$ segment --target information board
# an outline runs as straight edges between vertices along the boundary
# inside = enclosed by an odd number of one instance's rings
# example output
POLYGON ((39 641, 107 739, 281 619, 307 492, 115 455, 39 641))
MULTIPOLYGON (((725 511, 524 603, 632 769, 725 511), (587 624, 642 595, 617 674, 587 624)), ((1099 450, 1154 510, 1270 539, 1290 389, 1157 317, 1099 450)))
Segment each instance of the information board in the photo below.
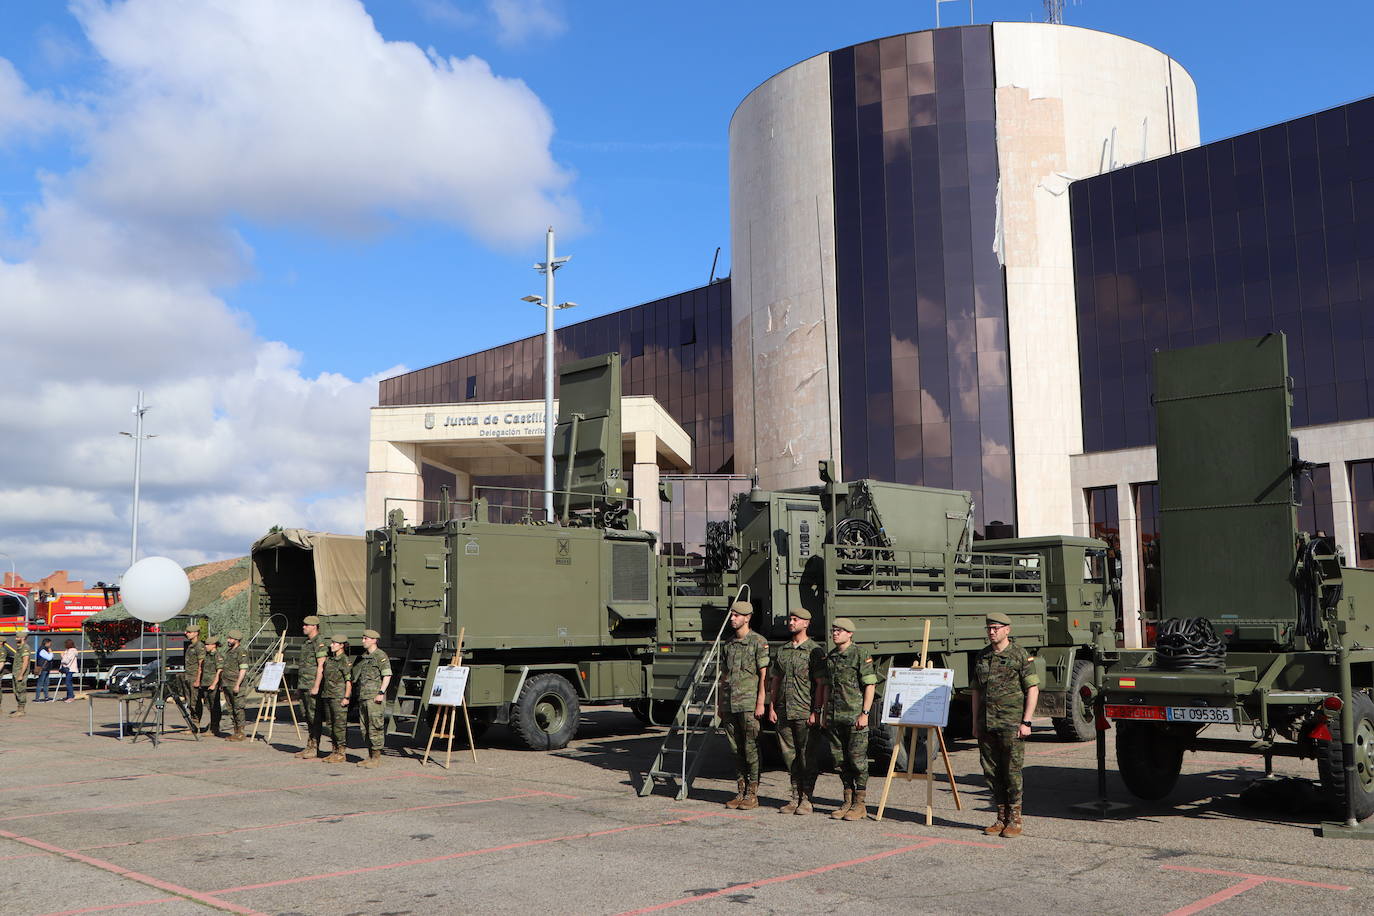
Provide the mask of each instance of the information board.
POLYGON ((925 668, 903 668, 893 667, 888 673, 884 695, 882 723, 890 725, 946 727, 953 686, 953 671, 949 669, 925 668))
POLYGON ((429 705, 440 706, 458 706, 462 704, 470 668, 455 666, 444 666, 437 668, 428 701, 429 705))
POLYGON ((285 669, 285 662, 267 662, 263 668, 257 688, 258 692, 274 693, 280 689, 285 669))

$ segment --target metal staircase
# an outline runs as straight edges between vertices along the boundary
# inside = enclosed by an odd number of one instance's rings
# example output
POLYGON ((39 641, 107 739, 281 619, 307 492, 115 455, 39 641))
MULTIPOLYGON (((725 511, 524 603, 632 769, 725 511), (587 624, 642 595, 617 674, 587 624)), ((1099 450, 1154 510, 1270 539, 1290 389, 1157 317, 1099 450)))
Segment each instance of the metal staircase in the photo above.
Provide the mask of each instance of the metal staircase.
MULTIPOLYGON (((728 612, 723 618, 714 640, 698 662, 680 700, 679 707, 649 771, 644 775, 638 788, 641 797, 650 795, 658 785, 678 785, 677 800, 685 800, 702 763, 712 737, 721 730, 717 711, 721 645, 729 620, 728 612)), ((743 586, 735 600, 747 592, 747 586, 743 586)))

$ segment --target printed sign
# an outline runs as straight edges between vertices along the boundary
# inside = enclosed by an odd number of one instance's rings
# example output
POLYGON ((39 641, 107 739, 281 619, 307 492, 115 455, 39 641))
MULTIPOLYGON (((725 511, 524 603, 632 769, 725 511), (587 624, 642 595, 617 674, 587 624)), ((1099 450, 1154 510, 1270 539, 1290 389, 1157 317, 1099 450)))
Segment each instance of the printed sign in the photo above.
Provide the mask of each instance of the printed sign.
POLYGON ((428 705, 441 706, 458 706, 462 704, 470 669, 466 667, 444 666, 437 668, 428 701, 428 705))
POLYGON ((274 693, 280 689, 285 668, 285 662, 268 662, 263 668, 257 688, 258 692, 274 693))
POLYGON ((949 669, 894 668, 888 672, 884 697, 882 723, 891 725, 944 727, 947 723, 953 685, 953 671, 949 669))

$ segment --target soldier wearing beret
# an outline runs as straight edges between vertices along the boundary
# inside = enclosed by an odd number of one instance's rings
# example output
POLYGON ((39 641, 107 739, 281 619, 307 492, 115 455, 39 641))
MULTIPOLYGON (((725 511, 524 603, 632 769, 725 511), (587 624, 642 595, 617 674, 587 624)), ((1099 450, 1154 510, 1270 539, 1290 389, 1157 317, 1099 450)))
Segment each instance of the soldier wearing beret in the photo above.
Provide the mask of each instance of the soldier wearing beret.
POLYGON ((332 754, 323 759, 331 763, 342 763, 346 761, 347 710, 352 690, 351 663, 346 651, 348 636, 336 632, 330 638, 330 647, 321 674, 318 695, 325 709, 333 742, 332 754))
POLYGON ((201 641, 199 624, 190 624, 184 631, 185 640, 183 654, 184 670, 177 689, 185 698, 191 726, 193 732, 199 732, 201 717, 203 713, 203 697, 204 689, 202 677, 206 651, 205 644, 201 641))
POLYGON ((314 759, 318 753, 324 709, 319 697, 320 682, 329 647, 327 641, 319 634, 319 616, 311 615, 304 618, 302 628, 306 638, 298 650, 297 659, 297 676, 303 714, 306 721, 308 740, 307 745, 294 756, 304 759, 314 759))
POLYGON ((26 716, 27 690, 27 678, 31 663, 31 649, 27 642, 28 629, 21 628, 14 632, 14 647, 7 647, 12 655, 11 668, 12 679, 11 688, 17 707, 10 715, 17 718, 26 716))
POLYGON ((982 767, 998 811, 996 822, 984 829, 985 834, 1016 838, 1022 834, 1022 767, 1024 756, 1024 739, 1031 733, 1031 718, 1037 702, 1039 680, 1028 652, 1010 639, 1011 620, 1005 613, 993 612, 985 616, 989 644, 975 657, 971 691, 973 731, 979 742, 982 767))
POLYGON ((718 688, 718 715, 723 725, 735 759, 737 772, 737 795, 725 803, 727 808, 752 809, 758 806, 759 757, 757 740, 765 710, 767 669, 769 664, 769 648, 767 640, 749 628, 753 610, 750 602, 740 601, 733 604, 728 612, 732 636, 722 647, 718 688))
POLYGON ((219 654, 216 673, 211 686, 212 691, 217 688, 231 717, 234 732, 226 738, 231 741, 244 741, 244 708, 241 690, 249 667, 246 647, 242 646, 243 634, 238 630, 230 630, 225 635, 227 645, 219 654))
POLYGON ((868 748, 869 734, 869 717, 878 680, 871 657, 853 642, 855 624, 848 618, 835 618, 831 628, 833 647, 825 657, 825 667, 822 679, 824 702, 824 725, 844 789, 844 802, 830 817, 851 821, 860 820, 867 816, 865 795, 869 768, 868 748))
POLYGON ((818 734, 818 711, 815 686, 822 674, 825 662, 825 653, 821 646, 807 636, 812 614, 804 608, 795 608, 786 619, 791 639, 778 649, 769 668, 770 722, 775 724, 791 786, 790 800, 779 810, 785 814, 809 815, 813 810, 812 795, 817 774, 818 734))
POLYGON ((392 672, 387 654, 376 645, 380 636, 377 630, 367 629, 363 635, 364 652, 353 665, 353 686, 352 695, 357 698, 358 716, 368 754, 357 766, 372 768, 380 765, 385 739, 385 712, 386 692, 392 677, 392 672))
MULTIPOLYGON (((202 700, 209 708, 209 732, 216 737, 220 736, 222 708, 218 689, 213 686, 218 679, 218 672, 221 659, 220 654, 221 638, 217 635, 211 635, 206 638, 205 653, 201 666, 202 677, 197 700, 198 707, 202 700)), ((199 719, 197 714, 196 722, 198 726, 199 719)))

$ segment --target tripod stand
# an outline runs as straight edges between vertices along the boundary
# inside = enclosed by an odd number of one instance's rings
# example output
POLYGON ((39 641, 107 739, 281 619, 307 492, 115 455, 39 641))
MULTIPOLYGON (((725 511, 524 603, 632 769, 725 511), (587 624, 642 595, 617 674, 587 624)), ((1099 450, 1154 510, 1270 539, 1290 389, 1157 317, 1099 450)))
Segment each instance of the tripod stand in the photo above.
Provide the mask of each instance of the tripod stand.
POLYGON ((199 740, 198 729, 192 725, 190 712, 186 705, 186 699, 170 687, 166 671, 166 634, 159 628, 158 640, 159 648, 156 672, 156 681, 149 696, 143 700, 138 711, 138 725, 130 742, 135 742, 140 734, 146 734, 154 746, 158 746, 162 736, 166 731, 165 708, 168 698, 174 703, 193 738, 199 740), (150 731, 146 730, 155 715, 156 727, 150 731))

